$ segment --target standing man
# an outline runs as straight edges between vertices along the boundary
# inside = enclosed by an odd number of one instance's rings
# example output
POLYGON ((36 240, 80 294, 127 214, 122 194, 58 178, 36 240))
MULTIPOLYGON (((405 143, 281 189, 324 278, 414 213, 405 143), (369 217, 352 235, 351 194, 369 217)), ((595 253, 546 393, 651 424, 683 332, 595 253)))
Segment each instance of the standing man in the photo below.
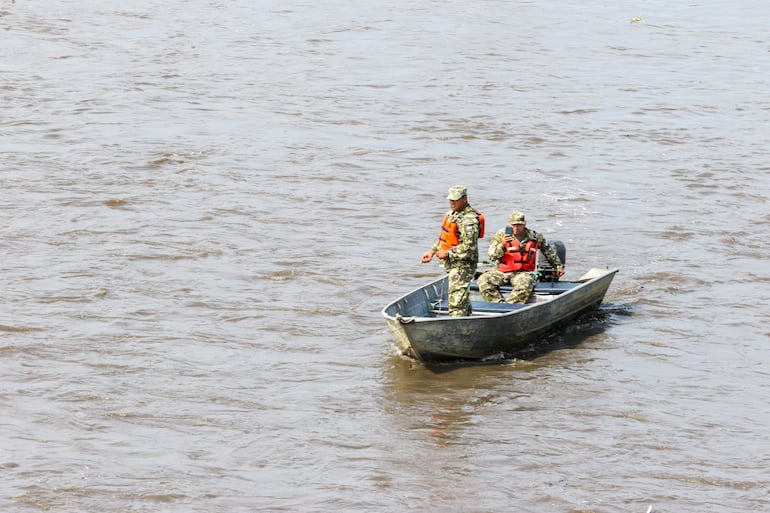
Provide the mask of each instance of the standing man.
POLYGON ((456 185, 449 189, 448 199, 451 210, 444 217, 439 238, 431 249, 422 254, 421 263, 429 263, 435 254, 448 274, 448 305, 449 315, 453 317, 467 316, 471 315, 470 284, 474 278, 478 262, 478 240, 484 234, 484 217, 468 204, 467 187, 460 185, 456 185))
POLYGON ((559 277, 564 275, 563 265, 555 249, 547 243, 543 235, 527 228, 524 213, 514 212, 509 215, 508 227, 500 230, 494 235, 488 250, 488 259, 499 262, 497 268, 489 270, 480 276, 478 280, 479 291, 486 302, 504 302, 498 287, 509 284, 514 288, 505 302, 512 303, 526 303, 536 284, 536 265, 538 249, 542 252, 559 277))

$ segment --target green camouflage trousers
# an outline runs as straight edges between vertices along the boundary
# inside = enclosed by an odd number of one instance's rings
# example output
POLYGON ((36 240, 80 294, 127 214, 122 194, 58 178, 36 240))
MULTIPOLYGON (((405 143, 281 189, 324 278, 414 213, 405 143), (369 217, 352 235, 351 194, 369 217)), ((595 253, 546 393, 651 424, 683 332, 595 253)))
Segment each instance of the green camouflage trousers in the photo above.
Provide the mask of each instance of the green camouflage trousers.
POLYGON ((470 288, 470 284, 475 275, 475 266, 454 266, 447 269, 448 277, 448 306, 449 316, 454 317, 467 316, 471 315, 470 288))
POLYGON ((495 268, 484 273, 479 277, 478 282, 479 290, 484 300, 491 302, 503 302, 503 298, 498 287, 509 284, 514 288, 505 301, 509 303, 526 303, 530 296, 536 284, 535 274, 527 271, 509 272, 502 272, 495 268))

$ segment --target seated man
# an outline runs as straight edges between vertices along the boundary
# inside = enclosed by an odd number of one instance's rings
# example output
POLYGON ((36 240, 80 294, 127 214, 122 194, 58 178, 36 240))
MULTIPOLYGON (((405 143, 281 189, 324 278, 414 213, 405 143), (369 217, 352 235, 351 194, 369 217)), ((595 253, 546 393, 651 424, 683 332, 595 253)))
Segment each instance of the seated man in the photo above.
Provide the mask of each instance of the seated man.
POLYGON ((509 217, 508 226, 500 230, 494 235, 488 250, 489 259, 498 263, 497 268, 485 272, 478 279, 479 290, 484 300, 491 302, 504 302, 499 286, 510 284, 513 288, 505 303, 526 303, 537 283, 535 274, 538 249, 542 252, 559 277, 564 275, 563 265, 554 247, 548 244, 542 234, 526 228, 526 222, 524 214, 520 212, 513 212, 509 217))

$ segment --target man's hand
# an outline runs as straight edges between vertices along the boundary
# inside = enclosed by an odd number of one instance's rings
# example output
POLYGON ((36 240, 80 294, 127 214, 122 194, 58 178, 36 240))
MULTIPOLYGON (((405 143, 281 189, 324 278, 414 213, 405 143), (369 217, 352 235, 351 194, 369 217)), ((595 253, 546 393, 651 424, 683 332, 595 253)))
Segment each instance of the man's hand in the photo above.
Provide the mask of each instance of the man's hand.
POLYGON ((422 255, 421 259, 421 263, 427 263, 431 261, 435 253, 434 254, 433 250, 428 250, 422 255))

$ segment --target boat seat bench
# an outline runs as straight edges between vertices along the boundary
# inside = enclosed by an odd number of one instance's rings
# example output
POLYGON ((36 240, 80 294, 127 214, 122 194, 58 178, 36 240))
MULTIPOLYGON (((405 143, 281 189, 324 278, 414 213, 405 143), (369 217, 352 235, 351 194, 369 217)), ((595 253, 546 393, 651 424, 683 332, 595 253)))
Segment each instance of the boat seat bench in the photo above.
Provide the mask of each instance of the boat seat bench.
MULTIPOLYGON (((554 287, 550 286, 543 286, 535 285, 534 293, 538 294, 547 295, 558 295, 570 289, 575 285, 569 284, 570 286, 563 288, 558 286, 554 287)), ((497 289, 504 295, 512 291, 512 286, 502 286, 497 289)), ((475 291, 479 291, 479 288, 477 282, 473 281, 470 286, 470 290, 475 291)))
MULTIPOLYGON (((473 314, 498 314, 512 311, 523 307, 526 305, 514 303, 498 303, 482 301, 472 301, 471 304, 473 314)), ((547 296, 558 295, 564 293, 576 285, 569 283, 562 283, 557 282, 546 285, 536 285, 534 292, 535 295, 547 296)), ((433 302, 431 311, 436 314, 448 314, 448 301, 445 299, 433 302)), ((511 286, 500 286, 499 290, 504 297, 513 290, 511 286)), ((477 281, 473 281, 470 286, 471 291, 479 291, 477 281)))
MULTIPOLYGON (((506 303, 499 303, 480 301, 471 301, 472 313, 503 313, 519 309, 525 306, 524 304, 506 303)), ((435 313, 444 314, 448 313, 448 300, 445 299, 434 303, 432 311, 435 313)))

